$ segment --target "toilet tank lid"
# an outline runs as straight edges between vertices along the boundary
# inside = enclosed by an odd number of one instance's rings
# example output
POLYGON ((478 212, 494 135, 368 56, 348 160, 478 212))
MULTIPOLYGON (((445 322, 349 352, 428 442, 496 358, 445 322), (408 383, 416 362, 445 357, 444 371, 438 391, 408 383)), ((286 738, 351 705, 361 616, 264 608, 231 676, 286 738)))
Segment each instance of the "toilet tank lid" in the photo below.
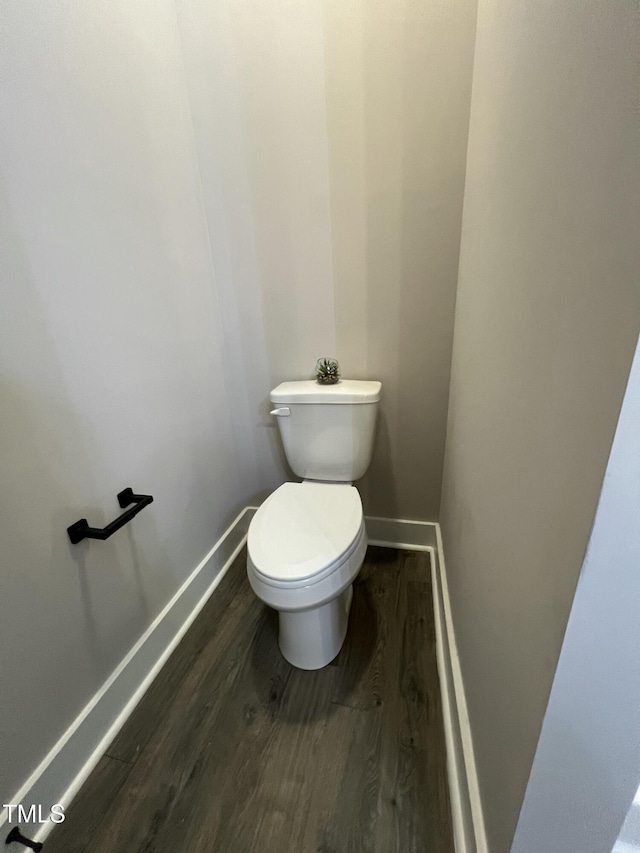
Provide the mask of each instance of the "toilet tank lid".
POLYGON ((273 403, 284 404, 357 404, 379 402, 382 386, 380 381, 352 380, 341 380, 337 383, 332 385, 322 385, 313 380, 283 382, 271 391, 270 399, 273 403))

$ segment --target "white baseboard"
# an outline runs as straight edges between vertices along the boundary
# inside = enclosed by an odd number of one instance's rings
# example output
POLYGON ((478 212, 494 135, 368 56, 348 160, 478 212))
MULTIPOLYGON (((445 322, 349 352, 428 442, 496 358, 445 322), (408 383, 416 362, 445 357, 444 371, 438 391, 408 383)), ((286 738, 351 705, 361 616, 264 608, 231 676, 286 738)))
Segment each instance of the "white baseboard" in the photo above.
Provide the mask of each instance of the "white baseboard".
POLYGON ((431 522, 384 518, 367 516, 365 522, 369 544, 406 550, 428 551, 437 546, 435 528, 435 524, 431 522))
POLYGON ((432 568, 434 607, 438 663, 444 718, 449 782, 456 853, 488 853, 487 843, 472 740, 465 695, 453 624, 440 524, 433 524, 437 546, 432 550, 432 568))
MULTIPOLYGON (((134 646, 11 800, 14 804, 62 804, 66 809, 78 791, 147 690, 155 677, 226 573, 245 542, 249 524, 256 509, 247 506, 237 517, 160 613, 134 646)), ((32 826, 21 824, 24 831, 36 841, 43 841, 55 825, 49 822, 32 826)), ((6 808, 0 819, 0 827, 8 821, 6 808)))

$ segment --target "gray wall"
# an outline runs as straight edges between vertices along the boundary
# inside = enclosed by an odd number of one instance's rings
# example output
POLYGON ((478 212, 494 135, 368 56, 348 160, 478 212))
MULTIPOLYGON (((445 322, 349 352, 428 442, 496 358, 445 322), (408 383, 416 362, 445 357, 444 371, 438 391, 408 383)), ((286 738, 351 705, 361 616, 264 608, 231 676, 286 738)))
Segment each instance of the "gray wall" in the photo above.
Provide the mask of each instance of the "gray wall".
POLYGON ((3 802, 8 801, 243 506, 255 502, 288 476, 268 408, 268 390, 281 379, 309 377, 318 355, 338 355, 348 377, 380 377, 385 385, 377 461, 363 490, 368 512, 428 519, 437 515, 443 453, 475 23, 475 0, 422 7, 411 2, 250 0, 246 3, 173 0, 94 0, 56 4, 11 0, 1 6, 3 107, 0 123, 2 238, 1 389, 5 421, 0 452, 2 487, 2 596, 3 684, 0 767, 3 802), (70 546, 64 529, 81 515, 98 525, 117 514, 115 494, 126 485, 155 494, 155 504, 110 542, 70 546))
POLYGON ((2 413, 0 459, 2 690, 0 725, 0 802, 7 802, 254 493, 279 479, 254 463, 263 438, 256 428, 253 443, 235 429, 234 417, 242 402, 243 376, 226 362, 225 325, 231 336, 233 315, 217 292, 173 4, 167 1, 48 4, 19 0, 0 8, 2 103, 0 126, 2 280, 0 406, 2 413), (65 528, 83 515, 99 526, 119 514, 115 494, 126 486, 155 495, 155 502, 110 541, 70 545, 65 528))
POLYGON ((585 551, 640 323, 639 130, 637 99, 639 89, 637 5, 624 2, 528 0, 481 0, 479 9, 443 495, 442 521, 453 613, 491 853, 507 853, 522 802, 576 584, 585 551))
MULTIPOLYGON (((513 853, 537 853, 541 850, 593 852, 611 851, 640 782, 640 623, 637 610, 640 599, 640 538, 637 533, 640 504, 640 345, 635 357, 605 477, 586 557, 582 568, 512 849, 513 853)), ((636 835, 630 834, 628 852, 638 848, 637 806, 635 807, 636 835)))
POLYGON ((369 514, 425 519, 437 518, 443 458, 475 27, 475 0, 433 4, 386 0, 373 4, 357 0, 252 0, 248 3, 177 0, 177 7, 207 211, 232 235, 233 251, 224 256, 213 242, 214 265, 243 297, 242 318, 265 339, 268 382, 258 375, 265 357, 249 345, 242 358, 254 406, 264 413, 269 386, 285 379, 308 378, 320 355, 337 355, 347 378, 380 378, 384 386, 378 442, 371 471, 360 485, 369 514))

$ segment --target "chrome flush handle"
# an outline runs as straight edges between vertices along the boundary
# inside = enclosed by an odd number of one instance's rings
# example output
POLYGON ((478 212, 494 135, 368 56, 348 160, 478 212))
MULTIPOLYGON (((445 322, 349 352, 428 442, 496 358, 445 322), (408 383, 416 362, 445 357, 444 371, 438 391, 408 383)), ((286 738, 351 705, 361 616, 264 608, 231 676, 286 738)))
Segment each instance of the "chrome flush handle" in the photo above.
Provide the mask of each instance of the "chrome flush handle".
POLYGON ((279 407, 274 409, 270 411, 270 414, 279 417, 286 417, 290 416, 291 412, 290 408, 285 406, 286 407, 279 407))

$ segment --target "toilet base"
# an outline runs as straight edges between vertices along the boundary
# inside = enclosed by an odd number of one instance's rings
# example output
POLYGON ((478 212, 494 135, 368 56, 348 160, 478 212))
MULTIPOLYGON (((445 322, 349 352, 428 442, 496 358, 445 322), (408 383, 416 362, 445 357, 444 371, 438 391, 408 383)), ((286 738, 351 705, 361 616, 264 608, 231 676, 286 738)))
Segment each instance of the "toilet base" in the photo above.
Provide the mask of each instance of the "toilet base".
POLYGON ((349 615, 353 594, 351 583, 338 597, 316 608, 300 611, 279 611, 279 647, 285 659, 295 667, 305 670, 314 670, 322 668, 332 661, 339 652, 345 640, 349 615))

